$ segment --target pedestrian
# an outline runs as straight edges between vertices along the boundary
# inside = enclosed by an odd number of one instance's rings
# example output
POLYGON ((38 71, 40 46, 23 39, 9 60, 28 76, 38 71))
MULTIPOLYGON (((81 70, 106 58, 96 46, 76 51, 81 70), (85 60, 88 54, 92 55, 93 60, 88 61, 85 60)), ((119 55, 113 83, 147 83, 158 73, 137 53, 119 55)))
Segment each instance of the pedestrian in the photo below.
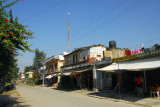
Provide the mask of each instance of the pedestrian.
POLYGON ((143 81, 140 75, 139 77, 137 77, 135 82, 136 82, 137 91, 138 95, 138 97, 144 97, 142 87, 143 89, 143 81))

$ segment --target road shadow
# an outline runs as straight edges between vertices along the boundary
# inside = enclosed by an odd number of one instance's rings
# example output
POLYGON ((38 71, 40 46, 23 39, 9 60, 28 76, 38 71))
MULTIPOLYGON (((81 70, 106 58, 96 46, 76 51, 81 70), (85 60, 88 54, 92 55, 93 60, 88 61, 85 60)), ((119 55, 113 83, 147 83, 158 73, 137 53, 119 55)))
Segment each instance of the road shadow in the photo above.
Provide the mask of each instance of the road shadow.
POLYGON ((76 90, 74 89, 62 88, 56 87, 58 88, 50 88, 52 89, 60 91, 71 92, 76 90))
POLYGON ((125 92, 118 94, 120 93, 115 93, 114 91, 110 90, 105 90, 107 91, 102 91, 96 92, 88 93, 88 95, 95 96, 103 98, 110 98, 114 99, 118 101, 119 100, 123 100, 131 102, 136 102, 145 98, 148 98, 148 96, 147 96, 143 98, 144 97, 139 97, 136 95, 132 93, 123 93, 125 92))
POLYGON ((20 99, 17 97, 12 97, 9 95, 0 95, 0 107, 31 107, 29 105, 25 105, 24 102, 18 100, 20 99))

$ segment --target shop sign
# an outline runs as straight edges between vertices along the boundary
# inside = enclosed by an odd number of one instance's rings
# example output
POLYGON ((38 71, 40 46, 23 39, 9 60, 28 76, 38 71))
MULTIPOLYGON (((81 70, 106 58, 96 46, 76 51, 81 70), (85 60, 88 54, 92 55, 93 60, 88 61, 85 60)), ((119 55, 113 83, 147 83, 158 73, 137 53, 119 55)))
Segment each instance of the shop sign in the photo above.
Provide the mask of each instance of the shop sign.
POLYGON ((107 58, 111 58, 111 51, 104 51, 104 57, 107 58))

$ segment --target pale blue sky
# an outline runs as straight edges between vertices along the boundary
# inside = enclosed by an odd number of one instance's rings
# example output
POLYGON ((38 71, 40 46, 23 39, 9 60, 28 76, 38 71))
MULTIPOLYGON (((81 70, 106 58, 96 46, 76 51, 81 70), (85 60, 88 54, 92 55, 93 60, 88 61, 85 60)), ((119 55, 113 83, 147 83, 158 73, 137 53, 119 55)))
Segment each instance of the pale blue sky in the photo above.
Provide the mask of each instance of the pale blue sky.
MULTIPOLYGON (((67 27, 68 19, 67 12, 70 12, 70 52, 75 48, 96 44, 100 44, 108 46, 110 40, 115 40, 117 43, 117 47, 121 48, 138 49, 140 48, 142 43, 144 43, 145 47, 150 47, 156 43, 160 43, 160 0, 25 0, 16 4, 13 8, 14 15, 19 17, 19 22, 30 27, 27 28, 33 32, 34 32, 33 36, 37 38, 29 40, 29 43, 33 44, 32 49, 40 48, 39 50, 46 52, 48 58, 53 55, 60 54, 67 50, 67 33, 68 35, 67 27)), ((18 64, 22 71, 25 66, 32 65, 33 61, 34 53, 25 52, 27 53, 21 53, 24 55, 18 57, 19 61, 18 64)))

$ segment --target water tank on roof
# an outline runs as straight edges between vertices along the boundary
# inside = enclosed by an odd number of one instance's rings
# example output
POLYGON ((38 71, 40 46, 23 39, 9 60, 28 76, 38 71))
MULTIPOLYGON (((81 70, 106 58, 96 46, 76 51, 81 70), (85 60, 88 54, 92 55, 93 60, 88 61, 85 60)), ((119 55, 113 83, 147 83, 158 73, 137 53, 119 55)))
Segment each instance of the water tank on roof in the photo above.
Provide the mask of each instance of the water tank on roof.
POLYGON ((114 41, 109 41, 109 48, 116 48, 116 42, 114 41))

